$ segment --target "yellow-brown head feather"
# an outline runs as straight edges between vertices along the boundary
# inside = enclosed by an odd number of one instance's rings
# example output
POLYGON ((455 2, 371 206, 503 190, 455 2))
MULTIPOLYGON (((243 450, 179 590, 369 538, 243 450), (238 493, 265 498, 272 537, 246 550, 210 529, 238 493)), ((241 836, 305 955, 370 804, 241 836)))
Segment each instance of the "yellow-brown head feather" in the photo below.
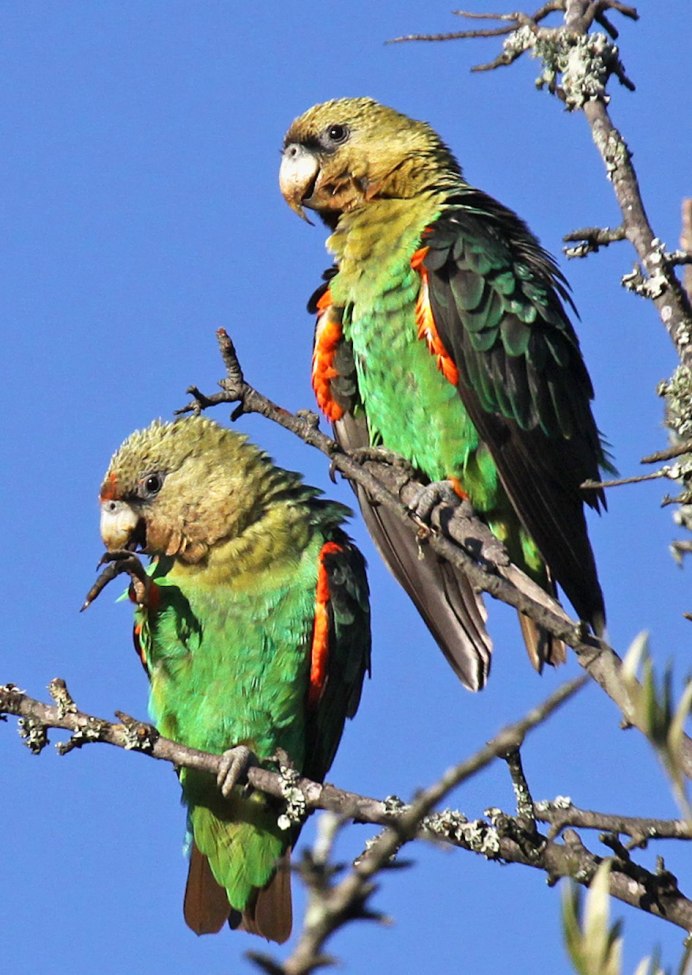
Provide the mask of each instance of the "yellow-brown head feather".
POLYGON ((242 436, 203 417, 194 416, 171 422, 156 421, 147 428, 132 434, 114 454, 101 489, 103 538, 109 548, 123 547, 123 530, 137 540, 149 554, 176 556, 187 562, 199 562, 215 543, 237 536, 271 504, 278 493, 295 491, 296 496, 306 497, 317 493, 302 485, 299 475, 274 467, 268 456, 242 436))
POLYGON ((450 178, 458 181, 462 171, 450 150, 427 123, 414 120, 369 98, 343 98, 315 105, 293 122, 285 137, 280 182, 282 192, 290 206, 301 215, 303 205, 315 210, 330 224, 334 224, 341 213, 348 212, 372 200, 385 198, 408 199, 428 190, 440 190, 450 178))

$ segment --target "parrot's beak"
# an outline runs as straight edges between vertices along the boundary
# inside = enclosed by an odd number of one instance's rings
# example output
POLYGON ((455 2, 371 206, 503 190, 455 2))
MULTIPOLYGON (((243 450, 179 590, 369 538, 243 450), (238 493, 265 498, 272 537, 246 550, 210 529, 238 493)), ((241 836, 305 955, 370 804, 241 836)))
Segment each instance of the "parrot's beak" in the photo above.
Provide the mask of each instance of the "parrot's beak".
POLYGON ((291 209, 300 217, 310 223, 304 211, 303 206, 312 196, 320 171, 319 162, 316 156, 303 146, 296 143, 291 143, 285 147, 280 168, 279 182, 281 192, 291 209))
POLYGON ((130 548, 134 549, 140 540, 138 537, 141 519, 137 512, 123 500, 106 499, 101 502, 100 532, 104 543, 108 551, 115 551, 130 548))

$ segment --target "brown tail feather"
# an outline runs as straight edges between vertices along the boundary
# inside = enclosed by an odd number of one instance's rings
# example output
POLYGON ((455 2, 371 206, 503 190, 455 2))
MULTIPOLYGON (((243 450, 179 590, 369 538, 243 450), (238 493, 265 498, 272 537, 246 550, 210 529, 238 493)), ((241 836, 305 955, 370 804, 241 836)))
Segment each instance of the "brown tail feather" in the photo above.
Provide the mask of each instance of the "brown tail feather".
POLYGON ((555 666, 564 663, 566 659, 566 651, 565 644, 560 640, 552 636, 527 616, 519 612, 518 616, 519 622, 529 658, 535 669, 540 673, 546 663, 555 666))
POLYGON ((206 856, 202 855, 193 842, 191 852, 187 882, 184 899, 184 917, 188 926, 198 935, 218 932, 227 920, 231 911, 225 889, 218 884, 213 876, 206 856))
POLYGON ((279 860, 276 872, 268 885, 255 893, 246 907, 242 912, 233 911, 228 921, 232 928, 245 931, 278 943, 283 943, 290 937, 292 926, 292 906, 290 876, 290 847, 279 860))
POLYGON ((232 929, 242 930, 279 943, 285 942, 290 937, 292 926, 292 907, 290 877, 290 848, 286 851, 279 862, 273 878, 265 888, 255 891, 249 903, 241 913, 229 905, 225 889, 216 882, 207 859, 192 843, 187 883, 184 899, 184 917, 188 926, 198 935, 219 932, 227 920, 232 929))

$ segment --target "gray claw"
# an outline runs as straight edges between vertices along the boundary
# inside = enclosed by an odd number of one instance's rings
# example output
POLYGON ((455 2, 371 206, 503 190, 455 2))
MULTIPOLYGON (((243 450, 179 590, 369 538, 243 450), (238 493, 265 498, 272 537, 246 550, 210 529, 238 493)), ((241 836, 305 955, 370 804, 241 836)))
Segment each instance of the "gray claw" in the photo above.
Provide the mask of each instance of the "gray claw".
POLYGON ((229 798, 234 787, 245 779, 250 768, 258 764, 254 754, 246 745, 238 745, 226 751, 221 755, 219 769, 217 776, 217 785, 225 798, 229 798))
POLYGON ((444 502, 456 508, 460 503, 459 495, 455 491, 450 481, 444 481, 434 482, 422 487, 414 503, 411 507, 415 514, 423 521, 428 521, 432 511, 437 504, 444 502))
POLYGON ((351 457, 361 463, 368 461, 372 461, 387 464, 396 469, 401 470, 413 477, 419 474, 415 467, 407 460, 398 454, 381 446, 365 446, 367 447, 354 448, 348 452, 351 457))

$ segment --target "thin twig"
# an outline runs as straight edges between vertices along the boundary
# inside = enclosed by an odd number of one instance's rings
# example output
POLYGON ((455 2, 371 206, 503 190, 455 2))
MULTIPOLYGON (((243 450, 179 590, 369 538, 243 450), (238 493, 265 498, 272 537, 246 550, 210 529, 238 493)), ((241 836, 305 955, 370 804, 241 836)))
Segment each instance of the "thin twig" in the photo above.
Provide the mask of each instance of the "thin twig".
POLYGON ((553 828, 550 835, 554 836, 569 826, 585 829, 591 829, 630 836, 640 843, 663 839, 692 839, 692 824, 683 819, 671 820, 623 816, 582 809, 575 806, 568 799, 554 802, 539 802, 535 804, 535 816, 538 821, 552 824, 553 828))
POLYGON ((579 487, 584 490, 597 490, 644 482, 670 476, 670 468, 662 468, 662 469, 646 474, 604 481, 586 480, 579 487))
POLYGON ((470 20, 489 20, 506 22, 507 26, 492 28, 459 31, 430 34, 412 34, 401 36, 392 39, 386 43, 397 43, 414 41, 437 42, 462 39, 481 38, 488 38, 509 35, 520 26, 527 25, 536 25, 551 13, 563 10, 563 0, 551 0, 532 15, 520 13, 485 13, 459 10, 453 11, 453 15, 470 20))
POLYGON ((641 459, 641 463, 645 464, 656 463, 678 457, 692 452, 692 440, 688 440, 675 444, 669 447, 646 456, 641 459))

